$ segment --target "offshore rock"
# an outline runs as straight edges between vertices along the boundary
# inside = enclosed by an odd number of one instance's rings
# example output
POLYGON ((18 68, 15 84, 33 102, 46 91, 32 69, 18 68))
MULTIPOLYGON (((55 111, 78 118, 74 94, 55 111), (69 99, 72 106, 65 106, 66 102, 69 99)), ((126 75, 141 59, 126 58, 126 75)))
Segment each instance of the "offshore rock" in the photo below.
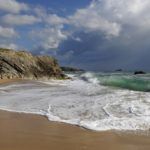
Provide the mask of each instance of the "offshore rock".
POLYGON ((71 67, 62 66, 62 68, 61 66, 62 71, 69 72, 84 72, 84 70, 82 69, 71 67))
POLYGON ((136 71, 135 70, 134 75, 142 74, 146 74, 146 72, 142 71, 136 71))

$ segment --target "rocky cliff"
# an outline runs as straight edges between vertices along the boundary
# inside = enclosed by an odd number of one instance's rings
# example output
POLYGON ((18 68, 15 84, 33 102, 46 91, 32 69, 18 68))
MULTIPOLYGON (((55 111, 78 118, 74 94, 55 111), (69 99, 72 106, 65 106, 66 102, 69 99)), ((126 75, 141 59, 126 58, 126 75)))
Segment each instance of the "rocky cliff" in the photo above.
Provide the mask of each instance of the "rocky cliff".
POLYGON ((49 56, 33 56, 31 53, 23 51, 17 51, 13 50, 5 49, 0 48, 0 78, 3 79, 19 78, 34 79, 38 79, 43 78, 47 79, 52 78, 65 78, 65 76, 62 72, 62 71, 57 62, 57 60, 49 56))

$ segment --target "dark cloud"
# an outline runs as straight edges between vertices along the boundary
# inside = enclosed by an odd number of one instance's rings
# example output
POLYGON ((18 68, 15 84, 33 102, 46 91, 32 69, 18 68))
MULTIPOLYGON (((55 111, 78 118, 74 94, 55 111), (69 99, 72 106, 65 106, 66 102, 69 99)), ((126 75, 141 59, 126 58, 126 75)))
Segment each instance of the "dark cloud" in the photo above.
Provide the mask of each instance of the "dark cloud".
POLYGON ((129 39, 125 37, 118 37, 110 39, 104 38, 106 37, 102 34, 91 32, 93 33, 78 32, 80 33, 76 33, 72 36, 78 37, 81 41, 76 41, 75 39, 71 38, 62 43, 59 49, 55 55, 60 61, 62 64, 75 66, 89 70, 103 71, 103 70, 107 71, 116 69, 121 68, 125 70, 130 70, 141 69, 148 70, 150 67, 147 65, 150 64, 150 60, 149 58, 150 54, 148 41, 145 40, 147 39, 134 39, 133 40, 134 36, 129 39), (145 43, 144 45, 142 44, 145 43))

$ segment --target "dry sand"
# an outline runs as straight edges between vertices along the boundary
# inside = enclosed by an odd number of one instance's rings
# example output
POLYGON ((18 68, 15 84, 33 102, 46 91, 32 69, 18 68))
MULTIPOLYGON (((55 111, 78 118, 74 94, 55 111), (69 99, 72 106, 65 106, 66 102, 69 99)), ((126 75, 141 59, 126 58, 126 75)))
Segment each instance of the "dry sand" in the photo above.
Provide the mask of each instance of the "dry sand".
MULTIPOLYGON (((83 129, 76 126, 53 122, 48 121, 46 117, 36 115, 26 114, 22 114, 4 111, 0 111, 0 150, 150 150, 150 136, 145 136, 129 134, 122 134, 111 132, 95 132, 83 129)), ((0 84, 3 83, 13 82, 17 80, 0 80, 0 84)))

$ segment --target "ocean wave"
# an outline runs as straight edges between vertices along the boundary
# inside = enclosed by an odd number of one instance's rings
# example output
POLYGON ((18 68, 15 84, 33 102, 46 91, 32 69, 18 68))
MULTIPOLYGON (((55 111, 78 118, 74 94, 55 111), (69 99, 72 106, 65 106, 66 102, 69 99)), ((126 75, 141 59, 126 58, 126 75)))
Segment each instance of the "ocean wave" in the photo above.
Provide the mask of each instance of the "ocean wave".
POLYGON ((146 75, 141 76, 137 76, 130 74, 125 74, 127 75, 121 74, 102 74, 101 72, 101 74, 89 72, 81 75, 81 79, 83 79, 85 81, 92 82, 90 83, 97 84, 102 84, 100 85, 115 87, 127 89, 137 91, 150 92, 150 76, 144 76, 146 75))
POLYGON ((40 81, 40 85, 38 82, 28 83, 29 82, 15 84, 12 86, 8 85, 0 87, 0 109, 12 111, 16 112, 38 114, 47 116, 49 120, 67 123, 77 125, 85 128, 94 130, 98 131, 111 130, 149 130, 150 124, 150 92, 135 91, 126 89, 118 88, 113 88, 110 86, 103 86, 102 79, 116 76, 116 74, 106 75, 103 73, 91 73, 89 72, 85 74, 77 74, 72 76, 72 80, 48 81, 40 81), (2 92, 4 91, 10 91, 8 92, 2 92))

